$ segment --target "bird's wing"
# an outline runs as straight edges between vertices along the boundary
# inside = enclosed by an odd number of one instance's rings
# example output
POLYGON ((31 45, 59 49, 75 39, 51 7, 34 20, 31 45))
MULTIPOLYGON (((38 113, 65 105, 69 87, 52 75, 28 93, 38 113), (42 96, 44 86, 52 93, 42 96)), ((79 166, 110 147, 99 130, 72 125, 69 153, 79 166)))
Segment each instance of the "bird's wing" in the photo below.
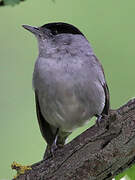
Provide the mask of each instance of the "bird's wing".
POLYGON ((103 87, 105 94, 105 104, 102 114, 104 114, 108 115, 109 110, 110 106, 110 101, 109 90, 107 85, 106 82, 103 86, 103 87))
POLYGON ((54 136, 52 132, 51 127, 47 121, 46 121, 41 112, 37 93, 35 90, 35 97, 36 105, 36 109, 37 117, 41 133, 44 139, 46 140, 47 144, 49 144, 51 146, 54 140, 54 136))
POLYGON ((96 56, 94 54, 94 57, 97 62, 97 63, 100 67, 103 73, 104 79, 104 84, 102 81, 101 83, 103 87, 105 94, 105 104, 102 114, 108 115, 109 110, 110 106, 110 100, 109 89, 106 82, 105 77, 104 70, 101 63, 100 62, 96 56))

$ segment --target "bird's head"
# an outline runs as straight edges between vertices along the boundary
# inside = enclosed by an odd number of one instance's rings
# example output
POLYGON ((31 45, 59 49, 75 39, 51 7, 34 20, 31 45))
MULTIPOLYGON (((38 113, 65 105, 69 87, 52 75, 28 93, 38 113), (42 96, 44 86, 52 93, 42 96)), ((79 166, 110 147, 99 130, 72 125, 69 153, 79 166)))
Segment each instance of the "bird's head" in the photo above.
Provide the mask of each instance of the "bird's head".
POLYGON ((61 22, 58 22, 54 23, 49 23, 44 25, 40 27, 35 27, 27 25, 22 25, 24 28, 33 33, 36 37, 45 39, 49 38, 53 38, 51 37, 61 34, 82 34, 80 35, 84 36, 82 32, 74 26, 73 25, 61 22))
POLYGON ((39 52, 41 49, 44 50, 51 47, 52 48, 60 46, 64 46, 64 44, 66 44, 70 45, 74 43, 76 48, 78 48, 78 46, 85 46, 86 39, 82 32, 77 28, 74 26, 70 24, 61 22, 57 22, 53 23, 49 23, 44 25, 40 27, 35 27, 27 25, 23 25, 23 27, 27 30, 31 32, 35 35, 38 40, 39 48, 39 52), (76 35, 78 36, 75 36, 76 35))

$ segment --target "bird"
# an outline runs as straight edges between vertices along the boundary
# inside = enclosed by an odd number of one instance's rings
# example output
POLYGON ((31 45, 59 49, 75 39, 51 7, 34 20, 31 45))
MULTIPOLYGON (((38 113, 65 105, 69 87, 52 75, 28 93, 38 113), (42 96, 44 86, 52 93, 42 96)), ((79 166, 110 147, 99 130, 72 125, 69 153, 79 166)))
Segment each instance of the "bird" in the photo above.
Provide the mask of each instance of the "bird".
MULTIPOLYGON (((53 155, 56 149, 63 147, 68 137, 76 128, 80 127, 89 122, 92 117, 97 117, 97 123, 99 124, 103 116, 108 114, 110 107, 110 100, 109 91, 105 77, 104 71, 102 66, 95 54, 89 42, 85 36, 78 28, 71 24, 63 22, 51 22, 39 27, 32 26, 26 25, 22 25, 24 28, 34 34, 37 39, 39 52, 35 65, 33 75, 33 87, 35 94, 36 109, 37 117, 41 133, 47 144, 47 148, 49 153, 53 155)), ((44 159, 46 156, 45 152, 44 159)))

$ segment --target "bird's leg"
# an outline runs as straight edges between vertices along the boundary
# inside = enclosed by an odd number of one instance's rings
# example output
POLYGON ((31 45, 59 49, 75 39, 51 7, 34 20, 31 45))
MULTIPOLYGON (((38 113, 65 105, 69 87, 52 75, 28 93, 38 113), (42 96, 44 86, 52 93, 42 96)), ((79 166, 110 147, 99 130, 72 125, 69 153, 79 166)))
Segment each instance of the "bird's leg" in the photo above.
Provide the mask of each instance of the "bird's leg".
POLYGON ((102 115, 96 115, 97 118, 96 123, 99 128, 100 126, 100 124, 102 120, 102 115))
POLYGON ((52 156, 50 152, 50 147, 51 146, 47 145, 43 158, 43 160, 45 160, 51 157, 52 156))
POLYGON ((53 156, 54 156, 54 151, 58 148, 57 144, 58 136, 59 129, 58 127, 55 134, 55 138, 51 146, 51 147, 50 151, 53 156))
POLYGON ((54 153, 57 148, 58 148, 57 144, 58 136, 59 128, 57 128, 56 131, 54 138, 54 140, 52 144, 53 145, 47 145, 43 158, 44 160, 49 158, 55 155, 54 154, 54 153))

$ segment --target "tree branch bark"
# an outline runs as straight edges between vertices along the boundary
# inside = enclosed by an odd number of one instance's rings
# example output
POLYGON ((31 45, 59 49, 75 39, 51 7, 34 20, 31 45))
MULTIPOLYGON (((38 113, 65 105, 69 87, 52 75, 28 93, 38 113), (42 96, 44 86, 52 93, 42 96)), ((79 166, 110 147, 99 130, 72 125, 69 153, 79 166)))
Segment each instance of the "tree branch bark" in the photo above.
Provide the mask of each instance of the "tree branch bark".
POLYGON ((19 176, 16 180, 89 180, 111 180, 115 176, 121 172, 135 163, 135 99, 132 99, 126 104, 116 110, 111 110, 108 117, 104 117, 99 128, 96 124, 77 137, 73 141, 66 145, 61 149, 57 150, 54 157, 49 158, 45 160, 32 165, 32 169, 19 176))

